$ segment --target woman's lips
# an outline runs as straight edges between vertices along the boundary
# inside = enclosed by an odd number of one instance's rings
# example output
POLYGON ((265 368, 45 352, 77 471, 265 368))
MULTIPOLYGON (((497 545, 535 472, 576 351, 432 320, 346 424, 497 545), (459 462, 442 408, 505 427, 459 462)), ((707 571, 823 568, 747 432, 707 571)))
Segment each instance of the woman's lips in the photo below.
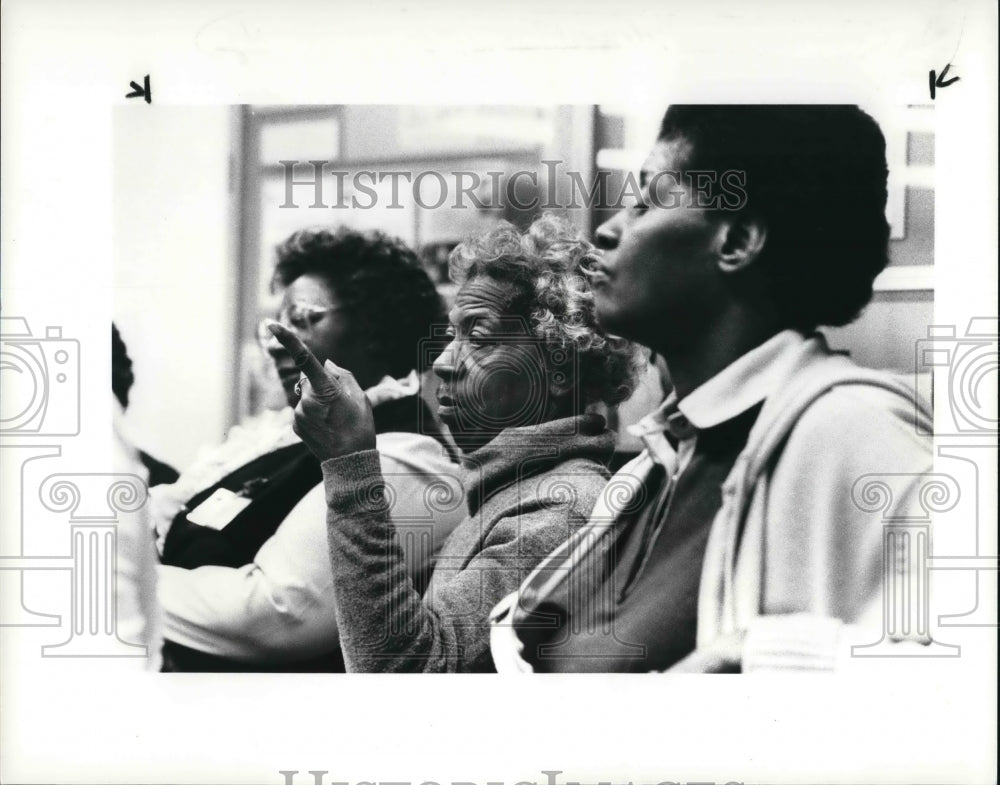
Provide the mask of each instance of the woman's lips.
POLYGON ((602 286, 607 285, 610 281, 610 277, 608 269, 602 265, 595 265, 590 272, 589 279, 592 287, 602 286))
POLYGON ((438 394, 437 398, 438 404, 438 413, 439 417, 445 417, 454 413, 456 408, 454 399, 447 395, 438 394))

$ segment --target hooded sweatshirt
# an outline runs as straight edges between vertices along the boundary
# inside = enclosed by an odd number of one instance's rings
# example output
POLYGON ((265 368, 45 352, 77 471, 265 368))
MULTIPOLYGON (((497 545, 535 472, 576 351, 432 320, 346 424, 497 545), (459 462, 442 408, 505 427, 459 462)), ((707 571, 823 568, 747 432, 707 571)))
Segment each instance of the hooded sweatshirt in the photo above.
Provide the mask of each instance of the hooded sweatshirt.
POLYGON ((403 538, 421 538, 421 521, 393 517, 393 481, 381 474, 377 451, 364 451, 322 463, 327 494, 329 548, 334 577, 334 601, 342 649, 348 672, 431 672, 492 671, 487 616, 492 606, 521 583, 539 561, 585 523, 609 476, 605 466, 613 451, 613 436, 599 415, 589 414, 545 423, 537 427, 507 429, 483 447, 464 457, 455 483, 445 480, 425 498, 430 507, 467 504, 469 515, 457 526, 443 547, 423 599, 407 574, 400 543, 403 538))

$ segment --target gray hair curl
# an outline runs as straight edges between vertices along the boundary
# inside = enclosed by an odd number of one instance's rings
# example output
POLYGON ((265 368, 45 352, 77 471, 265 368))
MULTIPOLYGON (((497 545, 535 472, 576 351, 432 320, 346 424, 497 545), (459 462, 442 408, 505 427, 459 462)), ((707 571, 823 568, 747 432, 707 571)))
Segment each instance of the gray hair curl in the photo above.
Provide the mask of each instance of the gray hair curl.
POLYGON ((534 334, 547 348, 551 392, 557 396, 567 395, 578 389, 582 406, 599 402, 614 405, 628 398, 635 388, 642 361, 638 348, 627 340, 606 334, 597 323, 593 292, 585 273, 600 257, 600 251, 582 237, 572 224, 552 214, 545 214, 534 222, 524 234, 505 221, 483 236, 470 239, 456 247, 448 260, 451 279, 460 284, 482 275, 511 284, 525 295, 525 310, 534 334))

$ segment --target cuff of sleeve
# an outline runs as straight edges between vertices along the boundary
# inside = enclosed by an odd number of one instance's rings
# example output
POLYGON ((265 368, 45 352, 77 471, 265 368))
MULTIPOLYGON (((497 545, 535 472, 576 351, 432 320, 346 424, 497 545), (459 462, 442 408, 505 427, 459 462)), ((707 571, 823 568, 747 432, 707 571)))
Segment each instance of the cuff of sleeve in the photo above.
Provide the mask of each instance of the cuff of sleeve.
POLYGON ((374 513, 384 512, 388 510, 384 479, 382 475, 378 450, 367 450, 324 461, 321 465, 325 487, 327 504, 330 509, 341 511, 349 509, 355 512, 374 513))
POLYGON ((742 672, 795 671, 833 672, 843 663, 843 649, 847 646, 843 633, 844 623, 836 618, 808 614, 765 615, 757 618, 748 626, 742 653, 742 672))

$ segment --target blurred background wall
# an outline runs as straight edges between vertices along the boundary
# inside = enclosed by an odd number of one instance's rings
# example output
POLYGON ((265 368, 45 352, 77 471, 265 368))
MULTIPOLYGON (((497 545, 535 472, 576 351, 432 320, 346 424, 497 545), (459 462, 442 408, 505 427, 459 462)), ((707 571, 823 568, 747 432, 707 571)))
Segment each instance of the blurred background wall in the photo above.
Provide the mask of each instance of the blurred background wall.
POLYGON ((113 127, 113 249, 114 317, 134 364, 135 379, 126 420, 139 446, 179 468, 190 462, 200 444, 221 440, 234 418, 232 383, 238 371, 235 330, 238 292, 238 266, 234 251, 235 230, 231 184, 234 133, 232 109, 225 107, 150 107, 146 112, 115 111, 113 127))
MULTIPOLYGON (((344 225, 387 230, 417 247, 446 298, 454 292, 446 273, 447 254, 456 243, 504 218, 525 226, 541 209, 518 209, 518 203, 569 204, 571 171, 589 188, 601 176, 611 194, 622 187, 627 172, 636 170, 654 139, 664 107, 588 106, 244 106, 240 107, 154 107, 144 112, 116 111, 114 119, 114 186, 115 318, 136 366, 128 419, 139 445, 182 469, 202 444, 219 442, 232 423, 281 401, 255 339, 256 322, 275 307, 268 290, 274 246, 299 227, 344 225), (456 201, 456 172, 474 173, 484 184, 474 191, 484 208, 477 209, 467 197, 456 201), (426 173, 417 189, 403 179, 377 176, 390 172, 426 173), (312 161, 324 164, 318 191, 312 161), (440 178, 444 178, 449 192, 440 207, 440 178), (525 175, 511 183, 514 172, 535 172, 534 184, 525 175), (369 206, 357 209, 350 207, 352 196, 369 206), (375 197, 355 186, 358 176, 375 197)), ((868 107, 886 133, 890 171, 891 265, 876 283, 875 299, 855 325, 828 331, 832 347, 848 352, 864 365, 907 372, 913 369, 914 345, 933 321, 934 171, 933 109, 927 105, 868 107)), ((556 208, 589 235, 611 212, 579 202, 576 208, 556 208)), ((646 412, 656 391, 647 385, 644 398, 622 408, 625 422, 646 412)))

